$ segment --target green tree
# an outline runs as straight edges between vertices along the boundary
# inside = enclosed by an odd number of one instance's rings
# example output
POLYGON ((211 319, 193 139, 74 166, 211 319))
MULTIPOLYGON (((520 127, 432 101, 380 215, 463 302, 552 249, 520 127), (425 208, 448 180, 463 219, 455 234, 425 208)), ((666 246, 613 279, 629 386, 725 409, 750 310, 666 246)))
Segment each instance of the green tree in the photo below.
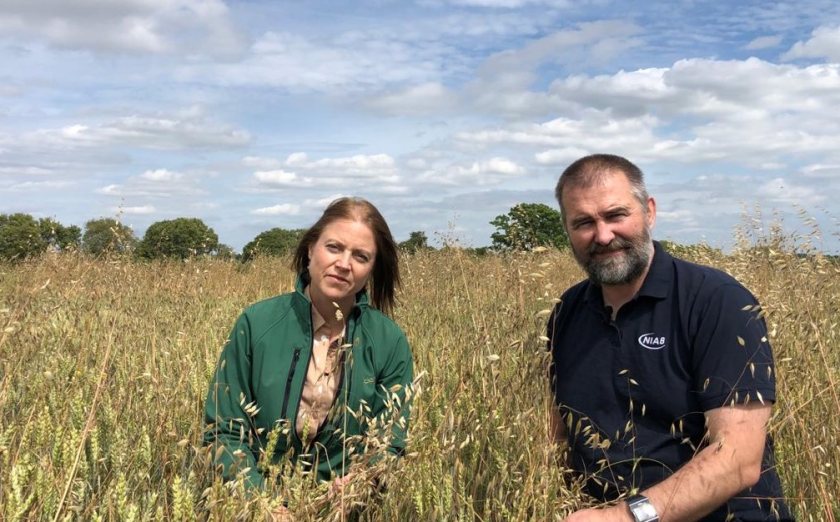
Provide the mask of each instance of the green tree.
POLYGON ((544 204, 538 203, 520 203, 511 208, 507 214, 497 216, 490 224, 496 227, 496 231, 491 236, 493 248, 497 250, 531 250, 540 246, 560 248, 568 246, 568 237, 564 228, 560 212, 544 204))
POLYGON ((148 259, 161 258, 165 257, 183 259, 190 257, 202 255, 209 255, 217 250, 219 243, 217 234, 201 220, 197 218, 178 218, 171 220, 164 220, 153 223, 147 230, 137 252, 139 256, 148 259))
POLYGON ((242 261, 249 261, 259 256, 283 256, 292 254, 297 246, 302 236, 306 231, 305 229, 293 229, 273 228, 259 234, 243 248, 242 255, 242 261))
POLYGON ((49 247, 59 250, 66 250, 69 248, 79 248, 81 241, 81 229, 77 226, 73 225, 65 227, 59 222, 51 218, 41 218, 38 222, 42 239, 46 242, 49 247))
POLYGON ((31 215, 22 213, 8 214, 0 214, 0 258, 7 260, 21 260, 41 254, 46 250, 47 244, 41 236, 41 230, 37 222, 31 215))
POLYGON ((131 228, 112 218, 101 218, 88 221, 85 225, 85 229, 82 239, 82 248, 84 252, 94 255, 129 252, 136 246, 137 239, 131 228))
POLYGON ((429 250, 428 240, 424 231, 414 231, 411 232, 408 240, 399 243, 399 248, 404 251, 410 254, 413 254, 419 251, 429 250))
POLYGON ((239 257, 236 253, 233 248, 226 244, 219 243, 213 255, 217 259, 228 261, 236 260, 239 257))

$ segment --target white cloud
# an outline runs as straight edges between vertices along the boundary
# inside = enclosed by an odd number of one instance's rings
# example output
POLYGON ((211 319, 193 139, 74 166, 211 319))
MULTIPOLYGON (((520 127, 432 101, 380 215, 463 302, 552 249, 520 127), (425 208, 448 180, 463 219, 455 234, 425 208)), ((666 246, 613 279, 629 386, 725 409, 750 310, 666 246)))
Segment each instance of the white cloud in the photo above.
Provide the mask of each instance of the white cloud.
POLYGON ((807 66, 777 65, 752 58, 744 61, 680 60, 669 68, 643 69, 596 76, 576 75, 552 82, 548 95, 565 103, 565 116, 539 124, 514 123, 507 126, 456 133, 455 140, 472 146, 535 149, 534 157, 539 164, 565 163, 582 152, 612 151, 642 160, 674 160, 687 163, 738 158, 742 164, 755 168, 785 168, 793 158, 814 154, 836 157, 840 122, 834 117, 835 107, 840 106, 840 64, 807 66))
POLYGON ((370 108, 394 115, 421 115, 433 112, 446 111, 453 109, 458 101, 457 95, 438 82, 427 82, 417 85, 413 85, 395 92, 384 93, 367 100, 366 105, 370 108))
MULTIPOLYGON (((0 165, 0 176, 8 175, 11 176, 37 176, 48 175, 54 173, 54 170, 35 165, 0 165)), ((0 157, 4 155, 4 150, 0 149, 0 157)))
POLYGON ((565 8, 571 5, 569 0, 448 0, 451 4, 464 6, 509 9, 521 8, 530 5, 541 5, 553 7, 560 7, 565 8))
POLYGON ((98 194, 115 197, 148 198, 167 198, 203 195, 207 192, 200 187, 200 175, 192 174, 186 174, 165 169, 146 170, 141 175, 128 177, 121 183, 113 183, 100 187, 94 191, 98 194))
POLYGON ((312 184, 312 179, 308 178, 300 178, 294 173, 281 170, 275 170, 271 171, 256 171, 254 174, 254 178, 261 184, 269 185, 292 186, 308 186, 312 184))
POLYGON ((539 164, 546 165, 568 165, 577 159, 590 153, 588 150, 573 146, 569 146, 561 148, 553 149, 540 152, 535 155, 535 159, 539 164))
POLYGON ((766 36, 758 37, 750 41, 744 48, 747 50, 759 50, 776 47, 780 44, 782 39, 781 36, 775 35, 770 36, 766 36))
POLYGON ((285 164, 289 166, 304 165, 308 162, 308 155, 303 152, 296 152, 291 154, 286 158, 285 164))
POLYGON ((274 158, 270 158, 257 156, 247 156, 242 159, 242 164, 247 167, 256 168, 263 170, 269 170, 279 168, 283 164, 281 161, 274 158))
POLYGON ((357 155, 346 157, 311 159, 306 153, 298 152, 289 155, 285 161, 285 166, 294 169, 294 171, 282 169, 257 171, 252 176, 259 186, 266 188, 279 188, 336 187, 350 185, 354 183, 364 183, 366 188, 370 187, 375 191, 393 191, 400 181, 395 161, 391 156, 385 154, 365 155, 357 155))
POLYGON ((300 205, 290 204, 280 204, 268 207, 259 208, 251 211, 251 214, 267 216, 286 215, 297 215, 300 210, 300 205))
POLYGON ((315 199, 308 199, 304 201, 303 206, 319 210, 325 210, 328 205, 334 201, 338 199, 352 196, 349 194, 338 193, 323 198, 315 199))
POLYGON ((501 175, 516 176, 524 173, 524 169, 520 166, 513 162, 504 158, 492 158, 481 165, 481 167, 485 172, 503 174, 501 175))
POLYGON ((327 173, 334 173, 334 175, 364 178, 377 178, 381 181, 396 181, 396 166, 392 157, 386 154, 378 154, 374 155, 355 155, 350 157, 332 158, 325 158, 309 162, 305 155, 290 155, 290 163, 301 169, 327 173))
POLYGON ((757 188, 757 194, 764 197, 773 202, 778 202, 797 205, 811 206, 819 204, 825 201, 826 197, 817 187, 798 185, 791 181, 783 178, 775 178, 766 182, 757 188))
POLYGON ((97 193, 105 195, 120 196, 121 194, 120 189, 121 191, 121 186, 117 184, 110 184, 100 188, 96 190, 97 193))
POLYGON ((98 0, 83 2, 71 2, 63 0, 11 0, 0 3, 0 32, 31 40, 42 40, 52 47, 110 53, 189 53, 230 56, 240 52, 243 47, 243 37, 233 25, 226 4, 221 0, 152 0, 114 1, 98 0))
POLYGON ((293 92, 332 92, 344 95, 360 91, 379 90, 384 86, 420 84, 439 80, 452 65, 447 59, 453 50, 430 39, 416 39, 409 41, 399 35, 359 30, 340 34, 330 39, 320 40, 288 32, 268 32, 259 37, 243 60, 233 63, 200 64, 185 66, 182 70, 184 79, 197 79, 223 85, 257 85, 283 88, 293 92))
POLYGON ((140 177, 146 180, 157 182, 169 182, 178 180, 183 176, 181 173, 170 171, 166 169, 158 169, 154 170, 146 170, 140 177))
POLYGON ((128 215, 147 215, 155 213, 156 211, 155 207, 150 205, 145 205, 141 206, 115 207, 112 207, 112 212, 116 213, 120 213, 128 215))
POLYGON ((431 169, 420 175, 420 180, 426 183, 457 186, 468 185, 495 185, 521 176, 526 173, 524 168, 512 161, 505 158, 497 157, 487 160, 464 165, 454 164, 443 167, 431 169))
POLYGON ((585 23, 574 29, 565 29, 531 41, 519 49, 502 51, 491 56, 483 63, 478 71, 482 84, 490 84, 506 90, 527 87, 535 80, 537 67, 545 63, 568 64, 584 60, 602 62, 641 43, 633 36, 640 32, 640 28, 633 24, 620 21, 598 21, 585 23))
POLYGON ((617 119, 611 118, 608 112, 587 111, 586 116, 578 120, 559 118, 540 124, 533 124, 506 129, 498 129, 456 134, 456 140, 479 145, 485 148, 503 145, 518 145, 530 147, 551 147, 536 154, 536 161, 541 164, 552 164, 565 161, 572 156, 580 157, 580 152, 610 150, 633 151, 644 150, 651 147, 655 141, 653 131, 659 121, 650 116, 637 118, 617 119))
POLYGON ((840 181, 840 164, 812 164, 801 169, 803 176, 807 178, 832 180, 836 181, 840 181))
POLYGON ((166 117, 133 115, 98 124, 77 123, 58 128, 48 128, 24 133, 17 137, 17 146, 65 151, 81 148, 102 148, 112 145, 123 145, 143 148, 165 150, 218 148, 240 148, 250 141, 250 133, 192 114, 185 113, 166 117))
POLYGON ((782 60, 793 60, 801 58, 825 58, 834 62, 840 62, 840 25, 835 26, 823 26, 816 29, 812 32, 810 39, 804 42, 800 41, 793 45, 791 49, 782 55, 782 60))
POLYGON ((657 210, 657 219, 665 219, 671 222, 679 222, 684 225, 693 225, 697 224, 696 215, 692 210, 686 209, 679 209, 671 211, 657 210))
POLYGON ((75 184, 69 181, 53 180, 48 181, 29 181, 11 184, 8 188, 8 190, 15 191, 27 191, 48 190, 61 189, 75 184))
POLYGON ((840 118, 840 71, 834 38, 840 7, 830 0, 802 5, 750 5, 736 12, 726 3, 706 4, 699 18, 691 2, 673 3, 667 10, 641 2, 627 8, 599 0, 417 0, 406 3, 383 0, 337 3, 200 0, 8 0, 0 4, 0 63, 7 64, 0 77, 0 188, 14 207, 45 214, 56 207, 80 222, 119 204, 168 216, 186 213, 214 216, 216 229, 228 244, 297 204, 300 215, 285 220, 296 225, 319 213, 337 192, 363 195, 381 207, 401 238, 410 230, 445 230, 450 219, 479 245, 488 243, 489 220, 519 201, 551 201, 551 189, 562 166, 589 152, 615 152, 635 160, 649 173, 660 202, 660 229, 709 233, 728 239, 742 201, 783 207, 795 199, 824 206, 835 215, 840 187, 840 118), (236 35, 235 22, 251 33, 247 44, 236 35), (786 52, 785 61, 741 58, 751 54, 765 58, 786 52))

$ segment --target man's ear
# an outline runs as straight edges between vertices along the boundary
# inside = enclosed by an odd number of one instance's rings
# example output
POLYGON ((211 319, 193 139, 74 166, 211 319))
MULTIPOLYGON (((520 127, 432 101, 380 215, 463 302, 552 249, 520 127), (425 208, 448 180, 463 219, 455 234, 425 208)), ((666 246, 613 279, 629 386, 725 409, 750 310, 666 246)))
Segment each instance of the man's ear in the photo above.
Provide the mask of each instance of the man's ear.
POLYGON ((646 216, 648 228, 652 229, 654 227, 656 218, 656 203, 654 197, 648 197, 647 204, 647 211, 646 216))

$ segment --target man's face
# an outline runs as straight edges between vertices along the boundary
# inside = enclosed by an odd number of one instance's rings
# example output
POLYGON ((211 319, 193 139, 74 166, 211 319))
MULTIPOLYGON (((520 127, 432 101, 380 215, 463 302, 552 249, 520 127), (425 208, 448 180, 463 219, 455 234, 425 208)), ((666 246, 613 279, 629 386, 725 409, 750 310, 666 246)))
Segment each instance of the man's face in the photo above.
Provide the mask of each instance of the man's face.
POLYGON ((644 207, 632 193, 632 187, 626 176, 620 172, 610 172, 588 187, 571 185, 562 192, 566 226, 575 258, 586 271, 591 280, 600 285, 621 285, 631 283, 645 274, 652 255, 652 247, 650 231, 655 221, 655 201, 650 197, 644 207))

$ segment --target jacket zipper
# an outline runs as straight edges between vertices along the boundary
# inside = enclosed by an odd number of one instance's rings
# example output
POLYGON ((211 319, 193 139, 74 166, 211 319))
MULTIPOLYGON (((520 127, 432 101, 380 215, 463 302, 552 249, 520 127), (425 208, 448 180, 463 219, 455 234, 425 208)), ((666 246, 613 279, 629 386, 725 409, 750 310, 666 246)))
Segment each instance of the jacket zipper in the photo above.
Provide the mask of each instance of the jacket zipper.
MULTIPOLYGON (((289 400, 289 396, 291 389, 291 385, 295 374, 296 366, 300 356, 301 348, 295 348, 292 361, 291 367, 289 371, 285 388, 285 394, 281 414, 281 419, 287 419, 287 413, 289 400)), ((294 422, 291 427, 294 429, 294 422)))
MULTIPOLYGON (((290 419, 291 436, 293 441, 297 441, 302 448, 303 446, 303 442, 300 438, 297 432, 296 422, 303 390, 306 383, 306 375, 302 380, 298 394, 297 403, 295 407, 295 415, 293 419, 290 419)), ((312 341, 314 338, 314 326, 312 323, 310 315, 310 329, 309 342, 310 344, 309 357, 306 364, 306 371, 308 371, 309 366, 314 355, 311 348, 312 341)), ((284 401, 283 418, 286 418, 286 409, 285 405, 287 405, 289 396, 288 393, 291 386, 291 374, 287 383, 287 392, 284 401)), ((294 362, 296 364, 299 358, 300 348, 296 348, 294 362)))

